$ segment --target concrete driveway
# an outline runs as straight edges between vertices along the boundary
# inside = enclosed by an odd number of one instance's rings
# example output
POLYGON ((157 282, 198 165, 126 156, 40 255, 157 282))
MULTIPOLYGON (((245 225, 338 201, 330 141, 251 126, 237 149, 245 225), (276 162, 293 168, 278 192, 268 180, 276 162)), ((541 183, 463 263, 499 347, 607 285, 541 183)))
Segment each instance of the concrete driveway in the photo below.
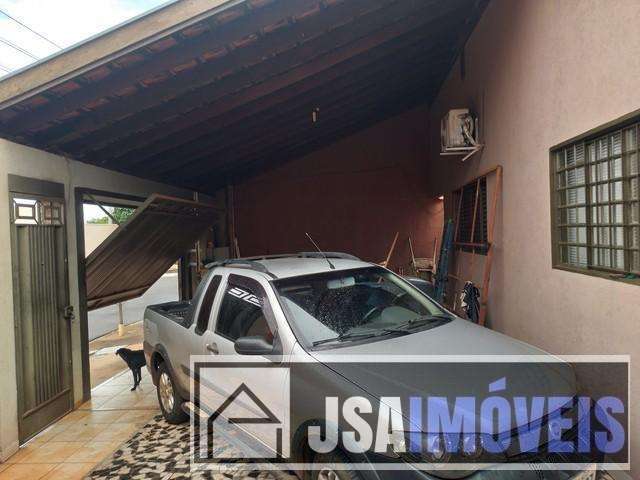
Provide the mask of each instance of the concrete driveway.
MULTIPOLYGON (((178 299, 178 278, 177 273, 166 273, 141 297, 124 302, 124 315, 125 325, 129 325, 141 321, 143 318, 144 311, 147 305, 157 304, 178 299)), ((117 329, 118 323, 117 305, 114 305, 89 312, 88 324, 89 336, 90 341, 112 331, 117 329)))

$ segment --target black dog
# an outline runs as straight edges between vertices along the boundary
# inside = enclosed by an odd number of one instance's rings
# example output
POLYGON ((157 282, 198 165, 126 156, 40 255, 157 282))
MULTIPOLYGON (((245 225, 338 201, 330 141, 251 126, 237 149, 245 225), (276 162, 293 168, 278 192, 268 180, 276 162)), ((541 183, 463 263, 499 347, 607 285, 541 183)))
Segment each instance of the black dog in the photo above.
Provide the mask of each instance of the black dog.
POLYGON ((126 363, 133 373, 134 385, 131 391, 135 391, 141 380, 141 368, 146 365, 144 350, 136 350, 136 351, 125 348, 121 348, 116 351, 116 355, 120 356, 126 363))

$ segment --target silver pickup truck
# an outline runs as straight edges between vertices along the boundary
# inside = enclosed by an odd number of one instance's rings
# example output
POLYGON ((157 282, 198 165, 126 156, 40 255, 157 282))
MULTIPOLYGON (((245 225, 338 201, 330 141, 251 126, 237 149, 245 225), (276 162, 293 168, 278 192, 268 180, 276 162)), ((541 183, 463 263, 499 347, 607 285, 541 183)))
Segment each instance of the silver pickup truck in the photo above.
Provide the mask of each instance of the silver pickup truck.
MULTIPOLYGON (((392 374, 384 374, 383 356, 442 355, 549 355, 531 346, 459 318, 439 305, 409 282, 388 270, 346 254, 332 253, 302 253, 271 257, 230 260, 210 265, 191 302, 173 302, 147 307, 144 318, 144 347, 148 368, 157 387, 160 409, 168 422, 179 423, 189 418, 182 406, 190 399, 190 356, 195 355, 246 356, 256 362, 286 364, 294 358, 302 358, 319 368, 307 372, 296 408, 291 411, 291 457, 300 462, 324 465, 311 473, 295 471, 302 478, 324 479, 391 478, 516 478, 514 471, 447 471, 332 468, 337 463, 377 464, 381 459, 381 453, 370 451, 356 453, 342 443, 331 451, 318 453, 309 448, 311 441, 308 425, 324 421, 324 397, 328 391, 337 391, 336 396, 369 399, 377 410, 386 391, 414 395, 431 391, 440 384, 462 392, 487 391, 486 377, 478 372, 463 379, 437 372, 426 382, 423 368, 408 365, 392 374), (351 367, 333 362, 336 354, 349 357, 376 356, 381 362, 351 367)), ((525 391, 531 395, 576 395, 574 373, 544 366, 509 379, 509 391, 525 391)), ((417 456, 424 461, 459 462, 469 459, 444 452, 443 444, 433 444, 417 456)), ((507 462, 507 454, 484 457, 479 444, 471 460, 494 463, 507 462)), ((552 471, 545 474, 548 479, 576 478, 575 473, 552 471)), ((401 454, 382 455, 382 461, 416 462, 401 454)), ((516 473, 519 479, 539 479, 535 468, 516 473)), ((283 389, 270 378, 269 391, 278 393, 283 389)), ((259 438, 260 434, 243 425, 249 434, 259 438)), ((531 418, 543 425, 546 420, 531 418)), ((220 388, 224 389, 224 379, 220 379, 220 388)))

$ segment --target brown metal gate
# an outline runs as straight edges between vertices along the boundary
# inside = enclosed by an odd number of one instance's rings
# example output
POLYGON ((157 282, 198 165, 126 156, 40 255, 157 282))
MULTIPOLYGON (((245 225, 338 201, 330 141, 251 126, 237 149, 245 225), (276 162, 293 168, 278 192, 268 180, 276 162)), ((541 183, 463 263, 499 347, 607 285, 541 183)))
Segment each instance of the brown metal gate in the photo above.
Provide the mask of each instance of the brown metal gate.
POLYGON ((72 379, 70 347, 70 322, 73 314, 69 305, 69 293, 67 276, 66 241, 64 221, 64 199, 13 193, 11 197, 12 209, 11 221, 15 319, 16 325, 16 353, 19 425, 19 435, 21 443, 72 409, 72 379))

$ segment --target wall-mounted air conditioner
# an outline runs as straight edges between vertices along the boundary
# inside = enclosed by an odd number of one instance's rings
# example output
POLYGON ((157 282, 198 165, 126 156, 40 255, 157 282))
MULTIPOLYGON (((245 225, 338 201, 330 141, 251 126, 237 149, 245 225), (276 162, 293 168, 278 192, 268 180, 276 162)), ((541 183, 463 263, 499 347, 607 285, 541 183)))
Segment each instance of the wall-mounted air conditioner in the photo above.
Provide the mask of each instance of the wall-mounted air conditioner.
POLYGON ((478 127, 478 119, 471 113, 469 109, 464 108, 449 110, 446 115, 442 118, 441 125, 441 155, 464 155, 461 161, 464 161, 474 154, 481 150, 484 146, 479 142, 478 127))

